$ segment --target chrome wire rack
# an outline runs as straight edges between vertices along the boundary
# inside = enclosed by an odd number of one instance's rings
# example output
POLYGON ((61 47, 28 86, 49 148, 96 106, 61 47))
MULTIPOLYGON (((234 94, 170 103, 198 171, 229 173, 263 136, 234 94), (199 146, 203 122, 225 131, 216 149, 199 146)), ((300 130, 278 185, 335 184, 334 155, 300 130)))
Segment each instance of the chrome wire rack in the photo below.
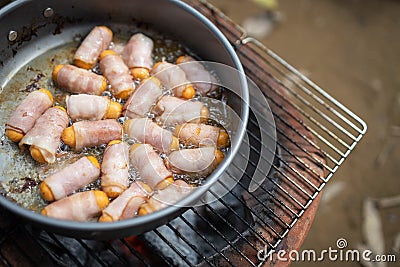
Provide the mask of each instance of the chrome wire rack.
MULTIPOLYGON (((314 215, 310 210, 315 209, 321 191, 366 132, 367 126, 363 121, 322 89, 258 41, 248 36, 241 28, 208 2, 199 0, 185 0, 191 5, 211 20, 227 37, 241 59, 247 76, 255 82, 266 98, 274 117, 277 139, 276 148, 266 147, 260 138, 271 122, 262 119, 266 108, 258 98, 251 95, 250 103, 251 109, 246 142, 250 149, 249 157, 239 152, 238 157, 246 161, 245 168, 233 165, 244 173, 237 184, 227 195, 215 202, 191 209, 169 223, 143 235, 117 240, 97 241, 69 238, 38 230, 20 222, 6 211, 0 209, 0 248, 0 264, 6 266, 175 266, 260 266, 271 260, 264 255, 280 248, 298 247, 304 239, 304 228, 310 227, 301 217, 314 215), (271 169, 263 183, 253 193, 247 189, 259 161, 262 148, 275 154, 271 169)), ((226 177, 236 179, 234 171, 228 172, 226 177)), ((217 196, 212 188, 208 194, 217 196)))

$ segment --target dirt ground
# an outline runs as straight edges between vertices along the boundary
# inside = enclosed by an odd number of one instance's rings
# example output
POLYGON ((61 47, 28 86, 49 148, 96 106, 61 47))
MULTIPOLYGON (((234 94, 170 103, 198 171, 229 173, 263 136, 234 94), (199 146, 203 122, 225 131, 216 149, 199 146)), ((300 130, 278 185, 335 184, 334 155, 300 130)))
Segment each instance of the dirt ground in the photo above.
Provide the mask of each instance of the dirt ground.
MULTIPOLYGON (((336 248, 336 241, 340 238, 345 238, 348 242, 348 248, 354 248, 366 238, 362 233, 362 227, 365 220, 362 215, 362 203, 367 198, 382 198, 400 194, 400 77, 399 69, 400 63, 400 1, 388 0, 278 0, 278 9, 280 21, 268 36, 261 40, 267 47, 274 51, 310 78, 367 122, 368 130, 366 135, 333 177, 325 189, 321 204, 310 232, 302 248, 320 251, 331 247, 336 248)), ((385 239, 385 253, 390 254, 396 249, 395 238, 400 232, 400 206, 378 210, 385 239)), ((240 24, 248 17, 262 12, 262 8, 249 0, 210 0, 235 21, 240 24)), ((327 262, 321 263, 295 263, 291 266, 361 266, 355 262, 327 262)), ((387 266, 400 266, 400 255, 397 247, 397 263, 387 266)))

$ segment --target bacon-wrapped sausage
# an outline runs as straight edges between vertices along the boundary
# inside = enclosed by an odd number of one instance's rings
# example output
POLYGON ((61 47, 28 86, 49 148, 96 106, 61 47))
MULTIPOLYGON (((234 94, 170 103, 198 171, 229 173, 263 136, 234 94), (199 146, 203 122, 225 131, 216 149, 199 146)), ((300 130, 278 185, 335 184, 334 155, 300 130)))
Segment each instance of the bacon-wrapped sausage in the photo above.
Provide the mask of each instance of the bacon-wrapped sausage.
POLYGON ((111 93, 117 98, 123 99, 127 99, 131 93, 135 90, 135 85, 132 77, 127 66, 125 64, 121 57, 115 52, 111 50, 106 50, 100 54, 100 68, 103 74, 108 80, 111 86, 110 89, 111 93))
POLYGON ((135 144, 131 146, 129 155, 131 166, 135 168, 139 173, 144 182, 149 185, 153 189, 160 189, 164 188, 173 182, 172 174, 165 166, 163 161, 160 157, 154 150, 152 146, 148 144, 135 144))
POLYGON ((6 131, 6 135, 11 141, 15 142, 19 142, 23 137, 34 125, 36 121, 46 110, 52 106, 53 102, 53 98, 51 92, 45 89, 39 89, 39 90, 31 92, 18 106, 12 114, 6 123, 5 127, 6 131))
POLYGON ((182 56, 177 59, 177 63, 180 68, 185 72, 187 80, 191 82, 196 91, 203 95, 205 95, 210 92, 218 88, 217 81, 214 75, 213 75, 200 63, 191 57, 186 55, 187 56, 182 56))
POLYGON ((137 33, 132 36, 122 52, 122 57, 127 65, 131 70, 131 72, 134 78, 142 80, 149 76, 149 71, 152 67, 153 63, 152 57, 153 45, 153 41, 148 37, 141 33, 137 33))
POLYGON ((166 164, 168 168, 173 172, 179 174, 195 174, 203 176, 207 176, 221 163, 224 158, 224 154, 219 150, 213 147, 201 147, 203 148, 188 149, 184 149, 176 151, 171 152, 168 156, 166 160, 166 164))
POLYGON ((80 68, 89 69, 93 68, 96 64, 99 57, 101 53, 109 47, 113 37, 113 33, 108 27, 104 26, 95 26, 91 31, 85 38, 75 53, 74 58, 74 64, 80 68))
POLYGON ((88 120, 114 119, 116 119, 120 117, 122 110, 122 106, 119 102, 111 101, 108 97, 102 96, 91 95, 83 94, 79 94, 77 95, 71 95, 66 97, 66 102, 67 110, 68 114, 73 121, 88 120))
POLYGON ((88 221, 98 216, 104 208, 108 206, 109 200, 107 196, 104 192, 96 190, 92 190, 90 191, 80 192, 54 202, 46 206, 41 212, 41 214, 46 216, 64 220, 77 221, 83 222, 88 221))
POLYGON ((103 191, 107 193, 110 198, 114 198, 121 194, 128 187, 129 183, 129 147, 126 143, 119 140, 112 140, 108 145, 104 152, 103 156, 103 160, 101 166, 101 186, 103 191))
POLYGON ((107 87, 107 83, 106 79, 102 76, 94 73, 87 70, 76 67, 72 65, 58 65, 53 68, 52 76, 53 80, 61 87, 72 93, 78 93, 96 95, 101 95, 105 91, 107 87))
POLYGON ((74 148, 78 151, 85 147, 90 147, 97 146, 108 143, 113 140, 122 140, 122 127, 116 120, 110 119, 106 120, 90 121, 82 121, 76 122, 71 126, 66 128, 63 132, 61 137, 65 144, 74 148))
POLYGON ((203 146, 216 146, 219 148, 226 148, 229 144, 229 135, 225 130, 215 126, 198 123, 186 123, 175 126, 174 134, 181 142, 187 146, 194 146, 198 147, 203 146))
POLYGON ((99 177, 100 173, 100 167, 99 163, 96 158, 92 156, 83 157, 78 160, 72 164, 66 167, 46 178, 40 185, 40 191, 43 198, 47 201, 52 201, 61 199, 69 195, 75 191, 85 186, 94 181, 99 177))
POLYGON ((142 143, 146 143, 151 145, 157 149, 158 151, 168 153, 172 150, 177 150, 179 147, 179 140, 169 131, 161 127, 149 119, 145 118, 138 119, 132 119, 125 121, 124 126, 124 131, 130 138, 134 138, 138 141, 142 143))
POLYGON ((133 182, 128 189, 121 194, 114 200, 102 211, 102 215, 99 219, 100 222, 106 222, 117 221, 125 219, 131 218, 137 215, 137 212, 140 206, 145 203, 151 190, 147 185, 141 182, 133 182))
POLYGON ((187 101, 180 99, 176 97, 165 95, 159 100, 153 110, 154 113, 158 116, 160 116, 156 119, 165 124, 170 125, 183 124, 181 123, 190 122, 197 123, 209 117, 209 111, 207 107, 205 107, 203 103, 199 101, 187 101))
POLYGON ((37 161, 41 163, 55 163, 55 155, 58 148, 61 142, 60 138, 63 131, 68 125, 68 116, 64 108, 58 106, 50 108, 41 116, 37 120, 33 128, 29 130, 27 134, 20 140, 19 146, 23 149, 25 145, 30 145, 30 150, 31 156, 37 161))
POLYGON ((123 108, 124 112, 124 115, 130 118, 138 118, 143 117, 149 112, 151 107, 162 93, 161 84, 157 78, 151 77, 143 80, 134 93, 130 97, 127 101, 123 108))
POLYGON ((141 206, 138 212, 138 215, 142 216, 162 209, 168 206, 172 206, 179 201, 189 194, 194 188, 186 183, 185 181, 181 180, 176 180, 175 182, 164 189, 160 190, 149 199, 146 203, 141 206))
POLYGON ((159 79, 162 85, 173 92, 175 96, 180 98, 189 99, 193 98, 196 92, 193 87, 187 79, 184 71, 178 66, 174 64, 170 63, 163 61, 165 62, 159 62, 154 65, 151 71, 151 75, 159 79))

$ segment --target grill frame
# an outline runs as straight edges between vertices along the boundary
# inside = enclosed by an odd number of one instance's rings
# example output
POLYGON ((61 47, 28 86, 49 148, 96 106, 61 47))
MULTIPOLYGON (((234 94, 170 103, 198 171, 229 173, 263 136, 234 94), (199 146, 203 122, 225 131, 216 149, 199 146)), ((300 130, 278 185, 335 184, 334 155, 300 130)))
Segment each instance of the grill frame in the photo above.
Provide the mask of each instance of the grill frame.
MULTIPOLYGON (((368 130, 365 122, 276 54, 256 40, 246 35, 245 31, 216 8, 204 0, 185 0, 191 5, 207 17, 223 32, 234 47, 242 61, 246 74, 253 79, 266 96, 276 122, 278 139, 277 146, 279 151, 271 171, 263 185, 254 192, 247 192, 248 181, 257 164, 251 161, 238 185, 238 191, 232 190, 228 195, 239 203, 247 205, 251 204, 255 209, 238 211, 224 199, 219 200, 216 206, 206 203, 202 209, 192 208, 171 222, 139 237, 108 241, 90 241, 64 237, 40 231, 20 222, 6 211, 0 210, 1 217, 6 219, 0 225, 0 261, 4 266, 23 265, 35 266, 44 262, 48 265, 83 266, 107 266, 111 264, 119 266, 135 263, 144 266, 150 266, 156 262, 158 266, 202 266, 206 265, 239 266, 257 266, 265 263, 257 258, 257 254, 266 244, 269 252, 288 245, 286 237, 300 222, 301 217, 309 210, 311 205, 316 205, 321 191, 368 130), (186 230, 194 232, 206 245, 202 248, 198 248, 198 244, 186 237, 186 230), (245 225, 247 229, 238 229, 224 217, 225 212, 245 225), (226 234, 214 221, 223 222, 234 234, 226 234), (203 231, 199 230, 199 225, 207 225, 207 229, 203 231), (220 242, 219 248, 213 243, 217 238, 220 242), (161 251, 159 243, 167 249, 161 251), (147 255, 148 250, 156 253, 147 255), (258 213, 257 209, 261 209, 264 213, 258 213), (99 253, 109 253, 107 257, 99 253), (190 254, 198 255, 191 259, 190 254)), ((257 135, 249 128, 249 149, 257 154, 257 135)), ((252 113, 262 113, 256 99, 251 99, 252 113)), ((252 116, 249 120, 250 127, 257 127, 258 122, 252 116)))

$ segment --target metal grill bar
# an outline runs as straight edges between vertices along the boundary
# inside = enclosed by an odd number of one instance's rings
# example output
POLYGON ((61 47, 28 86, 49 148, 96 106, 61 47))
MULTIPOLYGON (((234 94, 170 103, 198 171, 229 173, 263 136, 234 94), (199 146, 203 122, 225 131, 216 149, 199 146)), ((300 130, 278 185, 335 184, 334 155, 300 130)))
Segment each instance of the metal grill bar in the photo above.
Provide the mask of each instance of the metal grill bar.
MULTIPOLYGON (((212 247, 216 254, 220 255, 229 265, 234 266, 230 260, 218 249, 216 248, 214 244, 209 241, 206 237, 197 230, 195 228, 182 214, 179 218, 187 225, 192 229, 194 233, 195 233, 204 241, 211 247, 212 247)), ((195 210, 192 207, 191 211, 195 210)))
MULTIPOLYGON (((277 83, 284 88, 289 92, 297 99, 304 99, 297 94, 292 90, 286 86, 283 85, 283 83, 273 76, 270 76, 270 79, 277 83)), ((297 111, 301 112, 304 116, 312 118, 309 114, 306 113, 300 108, 291 101, 284 97, 283 95, 278 96, 286 102, 290 103, 291 106, 295 107, 297 111)), ((361 125, 363 125, 363 129, 358 129, 360 128, 354 126, 353 128, 358 131, 359 135, 358 137, 351 135, 353 141, 358 141, 366 131, 366 127, 365 123, 361 125)), ((347 123, 351 123, 353 125, 350 121, 328 105, 320 100, 328 110, 332 112, 347 123)), ((323 142, 336 152, 342 157, 344 157, 346 152, 343 152, 338 149, 332 144, 325 139, 324 138, 323 142)), ((295 119, 301 124, 311 131, 312 131, 315 136, 321 136, 317 132, 307 125, 302 121, 296 118, 295 119)), ((307 102, 307 106, 315 111, 319 115, 324 114, 319 110, 317 110, 314 106, 307 102)), ((256 63, 256 61, 252 59, 245 54, 242 54, 249 60, 253 63, 256 63)), ((349 115, 354 115, 355 120, 359 121, 360 119, 350 112, 349 115)), ((267 99, 273 103, 277 102, 272 98, 267 99)), ((339 126, 342 130, 342 127, 335 123, 334 125, 337 129, 339 126)), ((269 65, 270 63, 268 60, 263 61, 269 65)), ((259 65, 255 64, 259 69, 261 69, 259 65)), ((351 147, 351 145, 346 145, 346 147, 351 147)), ((273 91, 275 89, 269 88, 273 91)), ((270 87, 267 83, 266 86, 270 87)), ((262 49, 266 49, 264 46, 262 49)), ((308 138, 303 138, 306 139, 308 138)))
POLYGON ((64 245, 55 235, 51 233, 47 233, 50 238, 58 245, 58 247, 62 249, 76 265, 77 266, 83 266, 81 262, 67 249, 64 245))
MULTIPOLYGON (((205 207, 209 209, 212 213, 218 217, 232 229, 238 236, 238 237, 242 239, 247 243, 257 252, 257 248, 229 222, 214 209, 209 205, 205 203, 204 202, 205 207)), ((267 240, 261 235, 253 230, 251 225, 238 214, 227 204, 221 199, 219 201, 228 209, 242 222, 257 235, 257 237, 261 238, 264 242, 268 243, 268 240, 267 240)), ((215 196, 218 196, 211 190, 209 192, 215 196)))
POLYGON ((94 251, 87 246, 83 241, 79 239, 75 239, 87 252, 90 256, 96 260, 96 262, 97 262, 102 266, 107 267, 106 263, 105 263, 96 255, 95 251, 94 251))
POLYGON ((38 266, 34 260, 23 247, 22 248, 18 242, 17 241, 14 245, 17 250, 18 250, 20 257, 19 256, 18 260, 23 260, 21 261, 25 262, 31 266, 38 266))
MULTIPOLYGON (((276 184, 279 189, 280 189, 286 194, 292 198, 301 208, 300 214, 295 212, 285 204, 281 205, 292 213, 297 217, 300 217, 302 212, 304 211, 305 207, 283 189, 280 185, 276 184)), ((263 227, 267 227, 267 228, 272 230, 278 237, 282 237, 281 234, 277 233, 275 229, 267 223, 256 213, 252 210, 250 210, 251 213, 263 223, 263 227)), ((269 208, 267 208, 263 202, 255 196, 249 192, 258 203, 264 207, 271 211, 269 208)), ((253 228, 250 228, 250 231, 255 231, 257 236, 261 237, 262 240, 267 243, 271 245, 270 242, 263 237, 258 234, 260 233, 256 232, 253 228)), ((229 193, 232 194, 236 196, 238 201, 242 203, 243 205, 247 205, 243 201, 232 192, 229 193)), ((288 224, 282 220, 279 216, 272 212, 272 214, 286 225, 288 224)), ((270 195, 273 195, 267 190, 261 186, 260 188, 264 190, 264 192, 270 195)), ((243 189, 247 190, 247 187, 246 187, 240 182, 237 184, 243 188, 243 189)), ((251 179, 251 177, 246 173, 244 173, 244 176, 251 179)), ((227 172, 228 176, 234 179, 231 175, 227 172)), ((221 185, 226 188, 226 186, 222 184, 221 185)), ((221 198, 220 202, 224 201, 221 198)), ((232 164, 235 166, 234 162, 232 164)), ((266 178, 270 179, 269 177, 266 178)), ((275 195, 274 198, 276 199, 275 195)), ((281 202, 282 204, 282 201, 278 201, 281 202)))
MULTIPOLYGON (((311 196, 300 186, 296 183, 276 166, 274 165, 270 166, 277 172, 281 174, 284 177, 288 179, 288 181, 289 181, 308 197, 311 198, 311 196)), ((240 156, 244 158, 246 158, 246 155, 239 151, 238 154, 240 156)), ((254 167, 257 167, 257 164, 251 161, 248 163, 254 167)), ((250 148, 256 152, 260 152, 258 150, 253 147, 255 146, 250 145, 250 148)), ((295 199, 293 198, 294 202, 295 200, 304 210, 304 206, 299 202, 295 199)), ((290 194, 281 188, 286 195, 290 196, 290 194)), ((246 173, 243 174, 250 179, 252 178, 246 173)), ((238 167, 234 164, 236 163, 231 163, 236 167, 238 167)), ((279 184, 275 184, 278 186, 279 186, 279 184)), ((262 185, 258 185, 261 187, 262 187, 262 185)))
MULTIPOLYGON (((267 49, 262 45, 255 39, 253 39, 252 42, 256 43, 259 47, 283 66, 291 72, 295 74, 299 77, 311 87, 322 95, 339 108, 350 116, 359 123, 362 128, 357 127, 357 126, 345 117, 335 109, 334 109, 325 102, 317 98, 318 102, 324 105, 328 110, 332 112, 360 134, 354 141, 359 141, 362 135, 366 133, 367 127, 366 123, 342 104, 335 99, 320 87, 309 79, 288 63, 271 50, 267 49)), ((314 94, 310 94, 313 96, 314 98, 314 94)))
MULTIPOLYGON (((304 136, 295 128, 289 123, 285 120, 280 117, 277 113, 272 110, 272 112, 275 118, 284 123, 284 124, 303 138, 311 145, 320 152, 329 158, 330 156, 311 140, 304 136)), ((300 119, 295 117, 284 107, 283 107, 272 98, 264 93, 264 96, 271 102, 278 107, 283 110, 292 118, 299 122, 304 123, 300 119)), ((286 138, 293 143, 297 145, 285 132, 278 128, 277 127, 277 131, 286 138)), ((269 88, 270 90, 274 90, 270 86, 270 85, 260 78, 257 77, 257 81, 269 88)), ((253 98, 252 104, 263 105, 258 98, 253 98)), ((323 165, 324 167, 329 169, 329 166, 317 159, 313 158, 317 163, 323 165)), ((309 156, 313 156, 310 153, 300 146, 297 147, 309 156)), ((254 113, 260 116, 264 116, 257 109, 253 109, 254 113)), ((266 132, 262 126, 260 129, 264 134, 270 135, 270 133, 266 132)), ((248 118, 255 124, 257 124, 252 117, 248 118)), ((253 71, 246 69, 246 72, 249 72, 255 75, 253 71)), ((335 159, 331 157, 331 160, 337 163, 335 159)), ((279 140, 276 142, 280 145, 279 140)), ((288 99, 282 98, 286 101, 288 99)), ((268 123, 270 126, 270 122, 265 122, 268 123)), ((285 149, 284 146, 280 146, 285 149)), ((314 174, 318 175, 317 173, 314 174)))
MULTIPOLYGON (((250 224, 237 214, 237 212, 232 209, 223 199, 219 199, 219 203, 220 202, 233 213, 244 223, 248 226, 250 231, 251 231, 264 241, 264 242, 269 243, 269 241, 264 238, 264 237, 254 230, 250 224)), ((280 221, 288 227, 289 225, 276 215, 269 207, 265 206, 265 203, 264 203, 258 199, 259 198, 254 197, 261 205, 269 211, 280 221)), ((254 211, 250 210, 251 214, 256 217, 263 222, 265 228, 266 227, 270 227, 267 223, 263 221, 261 217, 256 213, 254 211)), ((230 191, 229 194, 233 195, 240 203, 246 206, 246 204, 241 198, 237 196, 234 192, 230 191)), ((215 196, 217 196, 211 189, 210 192, 211 193, 215 196)), ((227 190, 227 187, 222 183, 219 184, 226 188, 227 190)), ((242 184, 238 183, 239 184, 244 188, 242 184)), ((274 231, 275 230, 271 228, 271 230, 273 230, 274 231)), ((279 236, 278 232, 276 234, 279 236)))
MULTIPOLYGON (((285 165, 292 170, 296 172, 308 183, 315 189, 317 189, 314 184, 313 184, 296 170, 292 167, 284 160, 282 160, 280 156, 276 154, 276 158, 280 161, 279 162, 285 165)), ((277 140, 277 144, 280 148, 285 150, 288 153, 292 153, 293 157, 297 159, 299 162, 303 163, 302 161, 283 145, 282 144, 279 140, 277 140)), ((260 131, 266 135, 268 135, 268 137, 273 138, 271 134, 272 133, 267 132, 263 127, 260 127, 260 131)), ((261 141, 252 131, 248 131, 248 134, 254 138, 256 140, 261 143, 261 141)), ((252 116, 249 116, 249 121, 255 125, 259 124, 254 120, 252 116)), ((264 115, 255 109, 251 110, 260 116, 264 115)), ((278 128, 278 132, 286 137, 290 140, 290 138, 286 136, 286 134, 280 130, 278 128)), ((315 161, 319 164, 321 164, 325 167, 330 168, 327 166, 322 162, 318 160, 315 161)), ((314 174, 320 178, 323 179, 319 174, 314 171, 314 174)), ((263 147, 266 149, 270 152, 274 152, 268 147, 263 147)), ((252 103, 260 101, 255 98, 253 102, 252 103)), ((255 147, 251 144, 248 145, 252 148, 254 148, 255 147)), ((306 153, 309 154, 309 152, 305 150, 302 150, 306 153)), ((271 122, 265 122, 271 126, 271 122)), ((262 156, 260 157, 266 160, 264 156, 260 155, 262 156)), ((309 168, 308 166, 305 167, 309 168)))
POLYGON ((204 261, 205 262, 211 266, 212 266, 212 264, 208 259, 208 258, 203 255, 202 254, 197 248, 195 245, 194 245, 186 238, 176 229, 169 223, 165 225, 172 231, 181 239, 195 252, 201 257, 204 261))
MULTIPOLYGON (((281 218, 275 214, 273 212, 269 207, 265 206, 265 203, 264 203, 258 198, 249 192, 248 193, 252 195, 255 200, 261 205, 268 210, 280 221, 287 226, 288 226, 286 222, 281 218)), ((265 227, 271 228, 270 227, 255 211, 251 210, 250 211, 251 215, 252 214, 265 224, 265 227)), ((237 196, 232 192, 228 193, 234 195, 239 202, 246 206, 246 203, 245 203, 237 196)), ((240 181, 238 184, 240 186, 245 190, 247 190, 247 186, 246 188, 240 181)), ((285 205, 285 207, 297 216, 299 216, 298 215, 285 205)), ((229 177, 233 179, 235 178, 228 172, 227 171, 228 177, 229 177)), ((244 176, 250 179, 252 178, 246 173, 244 173, 244 176)), ((222 186, 227 189, 227 187, 222 183, 218 183, 222 186)), ((263 189, 268 195, 268 190, 264 189, 263 189)), ((222 203, 223 203, 223 199, 218 200, 222 203)), ((272 227, 271 230, 275 231, 272 227)), ((278 232, 276 234, 279 236, 278 232)), ((232 164, 235 166, 235 163, 232 164)), ((266 178, 270 179, 269 177, 266 178)), ((300 202, 299 205, 301 205, 300 202)))
POLYGON ((11 265, 8 261, 1 252, 0 254, 0 257, 1 263, 8 267, 8 266, 12 266, 11 265))
MULTIPOLYGON (((290 182, 305 195, 309 198, 312 198, 312 196, 306 191, 297 183, 287 175, 282 172, 281 172, 289 182, 290 182)), ((251 161, 248 162, 254 167, 257 167, 257 164, 251 161)), ((246 156, 239 152, 238 153, 239 155, 243 157, 245 157, 246 156)), ((273 166, 274 169, 279 169, 275 166, 273 166)))
POLYGON ((187 260, 186 256, 181 253, 174 245, 161 234, 160 233, 157 229, 156 229, 152 231, 166 244, 178 255, 179 255, 181 259, 185 261, 186 264, 188 264, 188 266, 193 266, 193 264, 188 260, 187 260))
MULTIPOLYGON (((302 103, 310 107, 312 110, 332 124, 349 137, 354 141, 357 139, 356 137, 345 129, 339 124, 319 109, 314 106, 308 101, 306 99, 299 95, 293 90, 286 86, 280 81, 273 77, 272 78, 276 81, 295 97, 299 99, 302 103)), ((305 117, 309 119, 316 125, 321 129, 326 132, 332 137, 338 141, 344 146, 348 149, 349 145, 339 138, 334 133, 330 131, 319 122, 310 115, 295 104, 291 103, 296 109, 298 111, 305 117)), ((304 92, 311 97, 330 111, 333 111, 331 107, 318 97, 291 77, 286 77, 304 92)), ((286 75, 283 71, 274 64, 269 61, 268 60, 267 64, 271 66, 274 70, 278 71, 282 75, 286 75)))
MULTIPOLYGON (((44 245, 41 243, 44 242, 41 238, 41 236, 35 236, 29 229, 25 228, 25 230, 31 238, 40 249, 42 251, 46 253, 49 257, 49 258, 54 260, 58 262, 62 261, 60 258, 56 258, 55 253, 54 253, 48 248, 44 245)), ((76 257, 71 254, 67 254, 69 258, 73 260, 75 263, 79 261, 76 257)), ((63 252, 68 251, 70 250, 66 248, 68 247, 62 246, 64 247, 59 247, 63 252)), ((55 235, 52 237, 51 238, 49 234, 47 234, 48 237, 53 240, 56 239, 58 240, 55 235)), ((67 264, 67 263, 63 263, 65 267, 67 264)), ((60 241, 58 242, 62 243, 62 241, 60 241)))
MULTIPOLYGON (((279 188, 283 193, 289 197, 298 204, 301 208, 301 209, 305 209, 305 207, 296 199, 292 196, 284 189, 272 179, 269 179, 271 178, 267 176, 267 178, 279 188)), ((277 166, 273 165, 272 166, 272 167, 275 171, 279 173, 283 176, 287 175, 281 171, 277 166)), ((268 192, 268 190, 263 187, 261 184, 259 188, 263 189, 267 194, 268 192)), ((253 166, 254 167, 256 167, 256 164, 253 162, 249 161, 249 164, 253 166)), ((246 173, 244 173, 244 176, 250 179, 253 178, 250 176, 246 173)), ((239 152, 238 155, 243 157, 244 159, 245 157, 246 156, 239 152)), ((238 168, 240 168, 234 163, 232 163, 232 165, 238 168)), ((248 189, 244 186, 243 187, 244 189, 248 189)), ((231 174, 230 177, 232 177, 231 174)), ((240 181, 239 184, 241 184, 240 181)))
POLYGON ((127 243, 126 240, 122 239, 120 240, 122 244, 124 244, 126 248, 128 248, 129 251, 138 259, 146 266, 150 267, 151 265, 145 261, 145 259, 139 254, 141 253, 139 253, 127 243))
MULTIPOLYGON (((278 160, 288 168, 293 171, 301 177, 307 183, 312 187, 315 189, 319 189, 316 186, 303 175, 301 174, 295 169, 286 162, 287 161, 281 160, 280 156, 276 156, 278 160)), ((253 132, 249 131, 248 130, 248 134, 254 138, 257 138, 255 134, 253 132)), ((248 144, 252 150, 257 150, 253 145, 249 144, 248 144)), ((287 150, 283 145, 279 144, 279 142, 277 142, 278 146, 279 146, 284 149, 287 150)), ((255 123, 253 119, 252 118, 248 119, 253 123, 255 123)), ((273 152, 269 147, 265 148, 271 152, 273 152)), ((259 156, 265 160, 266 160, 264 156, 261 155, 259 156)), ((290 152, 289 150, 288 152, 290 152)))
MULTIPOLYGON (((284 232, 280 234, 280 233, 265 221, 259 215, 253 211, 250 212, 260 221, 256 222, 261 225, 260 226, 264 228, 264 229, 267 228, 273 232, 277 238, 281 239, 284 237, 284 233, 287 231, 285 230, 291 227, 285 222, 274 212, 269 208, 265 206, 265 204, 260 200, 256 197, 253 198, 264 207, 279 221, 286 225, 285 229, 284 227, 284 232)), ((263 237, 257 232, 257 237, 261 237, 262 241, 268 244, 273 245, 263 237)), ((255 231, 253 228, 249 228, 253 231, 255 231)), ((298 217, 302 215, 300 214, 296 215, 298 216, 298 217)), ((302 208, 301 212, 305 211, 302 208)), ((222 204, 222 200, 218 200, 221 202, 222 204)))
POLYGON ((226 241, 228 245, 232 248, 239 254, 249 263, 253 266, 255 266, 253 262, 239 249, 222 233, 206 218, 197 211, 198 210, 193 209, 194 213, 205 222, 210 225, 213 230, 221 237, 226 241))
MULTIPOLYGON (((324 151, 311 140, 302 134, 288 122, 272 110, 275 119, 280 121, 286 125, 289 129, 293 131, 309 144, 322 153, 332 161, 337 162, 331 155, 324 151)), ((271 97, 266 94, 263 95, 268 99, 270 104, 274 104, 278 108, 285 112, 289 116, 296 121, 304 126, 302 121, 298 118, 294 117, 287 109, 279 104, 275 99, 271 97)), ((276 95, 281 98, 286 102, 291 104, 291 102, 282 96, 276 93, 272 87, 266 82, 260 78, 256 76, 255 72, 251 70, 246 68, 246 73, 253 74, 257 81, 262 84, 267 88, 271 90, 276 95)), ((277 129, 278 133, 285 137, 291 142, 299 149, 310 156, 313 156, 302 147, 291 139, 285 132, 278 128, 277 129)), ((312 157, 314 161, 315 160, 329 170, 332 171, 330 167, 323 163, 312 157)), ((256 65, 256 61, 252 61, 252 64, 256 65)), ((259 101, 256 98, 254 101, 255 102, 259 101)), ((305 167, 309 169, 306 165, 305 167)), ((250 60, 252 59, 247 58, 250 60)))
MULTIPOLYGON (((162 258, 163 262, 164 263, 168 265, 169 266, 174 266, 170 259, 163 254, 162 253, 158 255, 162 258)), ((157 251, 156 247, 155 249, 153 245, 153 244, 150 243, 145 240, 142 239, 148 246, 151 250, 152 251, 157 251)), ((135 250, 134 254, 136 257, 137 252, 135 250)), ((141 259, 140 255, 139 256, 141 259)))
POLYGON ((108 242, 102 241, 104 242, 101 242, 107 249, 109 251, 114 255, 117 260, 125 266, 129 265, 128 264, 128 263, 124 257, 120 254, 118 253, 116 249, 114 249, 114 247, 108 242))
MULTIPOLYGON (((348 113, 352 116, 354 115, 356 120, 362 122, 363 128, 362 130, 358 129, 361 133, 358 136, 356 141, 351 144, 350 149, 346 151, 343 155, 338 161, 335 159, 328 153, 322 150, 320 150, 323 154, 335 164, 336 165, 332 168, 324 164, 324 166, 329 172, 329 173, 325 179, 322 180, 325 182, 319 189, 320 191, 325 185, 325 183, 329 181, 332 176, 336 171, 338 167, 342 164, 344 160, 354 148, 366 131, 366 126, 364 122, 363 122, 357 117, 352 113, 348 113)), ((277 104, 275 105, 279 106, 275 101, 274 99, 267 96, 270 103, 277 104)), ((278 120, 282 121, 280 117, 275 114, 274 114, 278 120)), ((273 91, 273 89, 268 86, 269 89, 273 91)), ((283 111, 283 107, 278 107, 281 108, 283 111)), ((255 66, 259 66, 256 63, 255 66)), ((287 126, 290 127, 289 123, 287 126)), ((301 150, 301 147, 297 147, 300 148, 301 150)), ((292 152, 287 151, 290 153, 292 152)), ((285 112, 287 112, 286 109, 285 112)))

